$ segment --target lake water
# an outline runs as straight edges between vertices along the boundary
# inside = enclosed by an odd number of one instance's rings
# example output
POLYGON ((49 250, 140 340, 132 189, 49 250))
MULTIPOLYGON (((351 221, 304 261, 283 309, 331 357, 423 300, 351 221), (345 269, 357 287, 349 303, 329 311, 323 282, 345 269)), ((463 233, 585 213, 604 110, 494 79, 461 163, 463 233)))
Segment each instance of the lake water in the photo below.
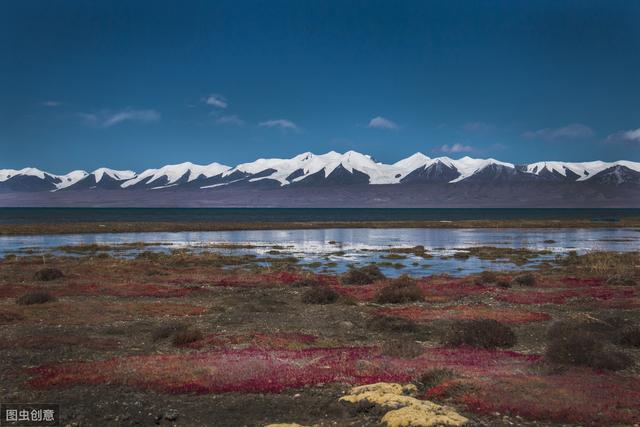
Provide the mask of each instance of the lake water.
POLYGON ((577 219, 614 220, 631 216, 640 216, 640 209, 596 209, 522 208, 517 209, 503 208, 492 209, 488 208, 441 208, 375 209, 371 208, 361 209, 300 208, 294 209, 274 208, 91 208, 0 208, 0 224, 25 223, 97 222, 173 221, 177 222, 226 221, 258 222, 319 221, 422 221, 493 220, 526 219, 577 219))
MULTIPOLYGON (((489 246, 523 248, 552 251, 550 255, 541 256, 525 267, 533 267, 538 263, 572 250, 582 253, 596 250, 619 251, 631 251, 640 249, 640 234, 639 230, 618 228, 595 229, 349 229, 279 230, 152 233, 113 233, 27 236, 0 236, 0 255, 28 250, 36 254, 47 252, 63 253, 54 249, 59 246, 97 243, 108 245, 139 242, 155 243, 143 250, 170 250, 188 247, 197 250, 210 250, 229 254, 250 253, 260 256, 295 256, 301 258, 302 263, 322 263, 312 269, 324 272, 342 272, 353 264, 362 265, 372 261, 392 263, 401 265, 382 267, 387 275, 394 276, 404 273, 415 275, 426 275, 446 272, 454 275, 471 273, 489 269, 512 269, 518 266, 504 260, 492 261, 482 260, 472 257, 466 260, 451 257, 455 250, 478 246, 489 246), (434 257, 427 259, 409 254, 407 259, 393 260, 381 258, 387 253, 378 251, 394 247, 411 247, 422 244, 434 257), (221 244, 250 244, 252 248, 233 249, 209 247, 221 244), (275 254, 270 253, 274 245, 286 247, 275 254)), ((117 256, 135 256, 139 250, 116 251, 117 256)))

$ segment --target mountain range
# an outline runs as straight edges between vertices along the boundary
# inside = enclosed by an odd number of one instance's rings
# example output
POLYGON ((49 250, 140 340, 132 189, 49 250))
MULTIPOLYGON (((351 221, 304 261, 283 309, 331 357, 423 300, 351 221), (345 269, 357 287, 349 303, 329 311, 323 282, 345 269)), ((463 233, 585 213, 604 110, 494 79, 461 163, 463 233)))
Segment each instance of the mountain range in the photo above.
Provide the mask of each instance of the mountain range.
POLYGON ((288 159, 260 159, 232 167, 217 163, 202 165, 186 162, 138 172, 100 168, 91 172, 80 170, 58 175, 30 167, 18 170, 0 168, 0 206, 170 206, 185 207, 208 206, 349 207, 505 207, 509 206, 520 207, 640 207, 640 163, 622 160, 613 162, 594 161, 578 163, 555 161, 544 161, 528 164, 514 164, 493 159, 431 157, 418 153, 391 164, 378 162, 368 155, 352 151, 343 154, 333 151, 319 155, 307 152, 288 159))

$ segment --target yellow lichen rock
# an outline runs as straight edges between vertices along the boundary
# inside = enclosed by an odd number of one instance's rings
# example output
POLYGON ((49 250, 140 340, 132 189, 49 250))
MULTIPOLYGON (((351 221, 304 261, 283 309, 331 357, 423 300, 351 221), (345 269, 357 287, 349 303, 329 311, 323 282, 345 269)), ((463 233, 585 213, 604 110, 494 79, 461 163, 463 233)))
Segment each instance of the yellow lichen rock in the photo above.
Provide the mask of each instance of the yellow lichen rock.
POLYGON ((452 409, 429 401, 420 400, 410 396, 417 393, 416 387, 411 384, 404 385, 393 383, 377 383, 370 385, 355 387, 351 390, 351 394, 344 396, 339 400, 351 403, 365 401, 376 405, 388 411, 381 420, 389 427, 425 427, 448 426, 462 426, 468 423, 468 419, 460 415, 452 409))

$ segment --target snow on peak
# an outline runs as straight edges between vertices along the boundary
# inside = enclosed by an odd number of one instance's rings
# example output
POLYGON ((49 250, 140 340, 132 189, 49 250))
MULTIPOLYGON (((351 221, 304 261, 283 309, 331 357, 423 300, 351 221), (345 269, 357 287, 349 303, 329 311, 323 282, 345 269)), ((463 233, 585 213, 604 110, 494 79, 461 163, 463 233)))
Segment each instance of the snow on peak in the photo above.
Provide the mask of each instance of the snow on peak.
POLYGON ((396 162, 392 165, 401 169, 406 170, 410 172, 419 168, 423 166, 429 162, 430 158, 422 153, 418 152, 406 158, 396 162))
POLYGON ((166 178, 167 182, 162 185, 172 185, 182 178, 183 176, 188 175, 188 182, 192 181, 201 176, 208 178, 214 176, 219 175, 229 170, 230 167, 215 162, 208 165, 199 165, 188 162, 177 164, 167 165, 157 169, 147 169, 136 177, 128 180, 120 186, 124 188, 131 186, 143 181, 148 184, 156 181, 162 178, 166 178))
POLYGON ((96 183, 101 181, 105 175, 115 180, 128 180, 133 178, 137 175, 135 172, 128 170, 123 171, 106 168, 103 167, 95 170, 91 173, 94 175, 96 183))
MULTIPOLYGON (((215 162, 207 165, 200 165, 189 162, 166 165, 157 169, 148 169, 139 174, 133 171, 122 171, 105 168, 96 169, 90 174, 81 170, 73 171, 65 175, 55 175, 30 167, 18 170, 12 169, 0 169, 0 183, 18 176, 31 176, 49 180, 55 186, 55 190, 70 187, 90 175, 94 176, 96 183, 102 181, 106 177, 122 182, 121 187, 126 188, 139 183, 150 184, 154 188, 163 188, 180 184, 182 180, 190 182, 202 177, 228 176, 236 172, 248 175, 249 181, 274 180, 283 186, 302 181, 315 174, 321 174, 326 178, 339 167, 351 173, 359 172, 368 176, 370 184, 395 184, 414 171, 422 168, 426 169, 439 163, 458 172, 458 176, 450 183, 460 182, 491 166, 498 166, 515 169, 514 164, 499 161, 493 158, 478 159, 465 156, 457 160, 445 156, 435 158, 431 158, 419 152, 391 164, 379 163, 369 155, 350 150, 344 153, 333 151, 318 155, 311 152, 305 152, 288 159, 276 158, 263 158, 250 162, 240 164, 232 168, 215 162)), ((622 166, 640 173, 640 163, 621 160, 614 162, 593 161, 589 162, 580 162, 542 161, 522 166, 524 172, 537 175, 547 171, 565 176, 577 177, 578 181, 586 180, 611 167, 622 166)), ((204 188, 227 184, 217 183, 204 188)), ((246 179, 241 177, 236 180, 246 179)))
POLYGON ((0 169, 0 182, 5 181, 15 176, 34 176, 44 180, 45 175, 54 176, 54 175, 49 174, 40 170, 36 168, 31 167, 27 167, 19 170, 11 169, 0 169))
POLYGON ((624 166, 635 171, 640 172, 640 163, 628 161, 605 162, 601 161, 581 162, 542 161, 526 165, 526 172, 538 175, 546 170, 549 172, 556 172, 563 176, 567 177, 567 170, 578 176, 577 181, 582 181, 586 180, 602 171, 615 166, 624 166))
POLYGON ((485 159, 477 159, 466 156, 457 160, 453 160, 447 157, 442 158, 444 164, 448 163, 457 170, 460 174, 459 176, 450 182, 452 183, 459 182, 481 171, 487 167, 492 165, 496 165, 505 167, 515 169, 515 164, 503 162, 491 158, 485 159))
POLYGON ((79 181, 85 178, 89 175, 86 171, 82 170, 76 170, 68 173, 64 175, 58 175, 57 177, 60 181, 55 184, 56 189, 60 189, 69 187, 75 184, 79 181))

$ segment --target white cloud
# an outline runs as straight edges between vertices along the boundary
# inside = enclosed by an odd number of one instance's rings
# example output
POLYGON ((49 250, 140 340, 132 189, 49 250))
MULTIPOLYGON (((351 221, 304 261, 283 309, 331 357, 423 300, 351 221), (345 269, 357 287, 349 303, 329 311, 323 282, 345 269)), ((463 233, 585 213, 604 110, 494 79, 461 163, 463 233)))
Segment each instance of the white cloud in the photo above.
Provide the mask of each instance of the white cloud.
POLYGON ((300 129, 295 123, 289 120, 283 119, 276 119, 272 120, 269 120, 259 123, 259 126, 271 128, 279 128, 283 130, 299 131, 300 129))
POLYGON ((383 117, 378 116, 371 119, 368 125, 368 127, 372 128, 383 129, 391 130, 398 129, 398 125, 393 121, 383 117))
POLYGON ((636 128, 638 129, 633 129, 625 131, 619 131, 614 133, 610 135, 606 138, 606 142, 640 142, 640 128, 636 128))
POLYGON ((205 98, 205 103, 214 107, 224 109, 228 107, 228 103, 224 96, 217 94, 211 94, 205 98))
POLYGON ((224 125, 226 124, 230 125, 241 126, 245 124, 245 123, 241 118, 236 115, 226 115, 228 116, 223 116, 219 117, 214 121, 218 124, 222 124, 224 125))
POLYGON ((594 132, 591 128, 583 124, 577 123, 573 123, 566 126, 558 128, 546 128, 533 131, 527 131, 522 134, 523 137, 529 139, 542 139, 546 140, 567 139, 574 139, 587 138, 593 136, 594 132))
POLYGON ((438 151, 446 153, 454 153, 469 152, 474 150, 472 146, 460 144, 461 143, 456 143, 450 146, 446 144, 441 146, 440 147, 435 150, 438 151))
POLYGON ((62 102, 52 100, 42 101, 41 105, 45 107, 57 107, 62 105, 62 102))
POLYGON ((96 114, 92 113, 79 113, 78 116, 82 118, 87 125, 105 128, 112 127, 125 122, 150 123, 159 121, 161 116, 156 110, 144 110, 126 109, 124 110, 115 112, 105 111, 96 114))

